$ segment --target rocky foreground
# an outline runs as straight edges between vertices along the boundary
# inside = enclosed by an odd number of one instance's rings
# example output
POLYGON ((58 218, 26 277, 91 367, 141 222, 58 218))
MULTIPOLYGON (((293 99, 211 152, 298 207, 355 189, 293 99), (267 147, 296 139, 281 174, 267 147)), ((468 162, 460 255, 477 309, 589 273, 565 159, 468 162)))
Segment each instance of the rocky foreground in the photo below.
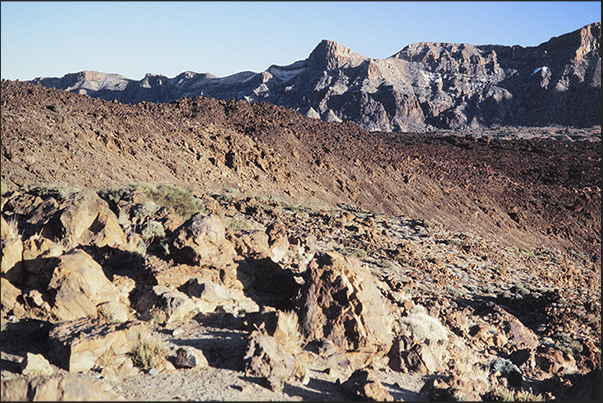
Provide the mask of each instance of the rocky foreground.
POLYGON ((360 399, 391 400, 600 399, 601 271, 600 127, 505 128, 442 135, 370 133, 351 123, 326 123, 274 105, 197 97, 164 104, 125 105, 31 84, 2 80, 1 314, 2 400, 341 400, 360 399))
POLYGON ((171 185, 141 185, 93 191, 88 189, 47 185, 2 194, 2 400, 180 400, 347 400, 503 400, 525 399, 600 400, 600 273, 585 255, 546 248, 517 249, 463 233, 447 231, 430 222, 360 209, 350 204, 320 209, 288 204, 283 199, 251 196, 235 191, 197 195, 171 185))

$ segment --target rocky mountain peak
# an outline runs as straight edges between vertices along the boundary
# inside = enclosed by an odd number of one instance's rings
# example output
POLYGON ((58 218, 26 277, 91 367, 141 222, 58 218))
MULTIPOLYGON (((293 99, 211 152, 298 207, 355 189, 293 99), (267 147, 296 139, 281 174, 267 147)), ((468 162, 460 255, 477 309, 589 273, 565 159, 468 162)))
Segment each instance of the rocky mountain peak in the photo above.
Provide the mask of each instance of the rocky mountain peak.
POLYGON ((502 125, 523 126, 541 126, 558 125, 584 127, 599 125, 601 117, 600 23, 593 23, 533 47, 436 42, 422 42, 411 44, 387 59, 376 59, 363 56, 334 41, 323 39, 307 58, 284 66, 271 65, 266 71, 258 73, 247 71, 220 78, 207 73, 186 72, 174 78, 148 74, 138 82, 115 74, 88 72, 56 78, 34 79, 34 83, 100 98, 134 104, 140 102, 170 102, 185 97, 206 96, 224 100, 232 98, 252 102, 266 102, 276 104, 327 121, 351 121, 370 131, 422 132, 443 129, 472 129, 494 127, 502 125))
POLYGON ((318 70, 328 70, 346 67, 354 67, 362 63, 366 58, 352 51, 343 45, 333 41, 323 39, 311 53, 307 60, 308 62, 308 67, 318 70))
POLYGON ((584 58, 592 58, 601 57, 600 45, 601 31, 601 23, 597 22, 597 23, 590 24, 584 27, 579 31, 580 35, 580 46, 576 52, 576 60, 580 60, 584 58))

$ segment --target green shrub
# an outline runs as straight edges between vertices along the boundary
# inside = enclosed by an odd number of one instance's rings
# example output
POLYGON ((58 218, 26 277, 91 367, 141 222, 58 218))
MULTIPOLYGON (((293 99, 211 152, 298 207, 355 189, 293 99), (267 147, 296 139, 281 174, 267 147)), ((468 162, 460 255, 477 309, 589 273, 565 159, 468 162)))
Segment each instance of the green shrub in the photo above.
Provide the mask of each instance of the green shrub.
MULTIPOLYGON (((109 202, 117 204, 126 193, 131 191, 138 190, 155 203, 160 206, 172 207, 176 213, 186 220, 196 212, 208 213, 205 205, 201 199, 197 198, 190 192, 177 186, 170 185, 163 183, 155 185, 144 183, 135 183, 122 188, 113 187, 109 189, 105 189, 98 192, 98 195, 109 202)), ((147 208, 139 213, 143 214, 148 213, 147 208)))
POLYGON ((153 220, 149 220, 151 221, 147 222, 141 233, 142 238, 147 242, 152 243, 154 239, 164 238, 166 235, 165 230, 163 226, 160 222, 153 220))
POLYGON ((64 199, 72 195, 81 191, 81 189, 76 187, 70 186, 62 186, 55 184, 47 184, 39 184, 29 185, 24 187, 24 192, 43 198, 53 197, 54 198, 64 199))
POLYGON ((161 183, 156 186, 146 186, 141 189, 145 195, 161 206, 166 206, 174 208, 175 212, 184 218, 185 220, 194 214, 198 212, 206 213, 207 211, 202 200, 197 198, 191 193, 179 187, 161 183))
POLYGON ((253 228, 252 224, 247 220, 243 218, 239 217, 233 217, 227 219, 227 224, 228 228, 234 231, 249 230, 253 228))
POLYGON ((6 184, 4 182, 0 181, 0 195, 5 195, 8 191, 6 184))

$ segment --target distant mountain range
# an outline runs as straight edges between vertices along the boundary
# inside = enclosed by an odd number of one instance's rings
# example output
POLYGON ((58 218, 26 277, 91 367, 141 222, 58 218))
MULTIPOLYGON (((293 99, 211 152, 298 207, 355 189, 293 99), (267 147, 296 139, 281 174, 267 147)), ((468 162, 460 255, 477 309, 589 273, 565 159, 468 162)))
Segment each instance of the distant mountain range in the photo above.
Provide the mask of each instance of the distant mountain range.
POLYGON ((132 104, 144 101, 157 103, 170 102, 183 97, 205 96, 223 100, 235 99, 276 104, 325 121, 352 121, 367 130, 391 132, 424 131, 504 126, 561 126, 589 127, 601 124, 601 23, 593 23, 573 32, 565 34, 534 47, 423 42, 409 45, 387 59, 375 59, 362 56, 336 42, 322 40, 307 58, 286 66, 273 65, 261 73, 246 71, 224 77, 188 71, 171 78, 162 75, 148 74, 139 82, 120 75, 89 71, 67 74, 60 78, 36 78, 30 82, 103 99, 132 104))

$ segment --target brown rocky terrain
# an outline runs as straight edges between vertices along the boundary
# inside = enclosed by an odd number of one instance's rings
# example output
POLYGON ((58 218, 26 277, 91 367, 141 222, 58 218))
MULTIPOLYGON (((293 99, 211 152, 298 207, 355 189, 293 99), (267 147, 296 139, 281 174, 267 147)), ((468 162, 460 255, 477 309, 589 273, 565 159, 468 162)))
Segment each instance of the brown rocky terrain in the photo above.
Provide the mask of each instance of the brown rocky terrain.
POLYGON ((485 400, 530 398, 600 400, 600 358, 600 127, 577 129, 550 127, 426 134, 366 132, 353 123, 323 122, 271 104, 197 97, 161 104, 125 105, 25 83, 2 80, 2 220, 2 399, 74 400, 102 396, 108 400, 369 400, 485 400))

